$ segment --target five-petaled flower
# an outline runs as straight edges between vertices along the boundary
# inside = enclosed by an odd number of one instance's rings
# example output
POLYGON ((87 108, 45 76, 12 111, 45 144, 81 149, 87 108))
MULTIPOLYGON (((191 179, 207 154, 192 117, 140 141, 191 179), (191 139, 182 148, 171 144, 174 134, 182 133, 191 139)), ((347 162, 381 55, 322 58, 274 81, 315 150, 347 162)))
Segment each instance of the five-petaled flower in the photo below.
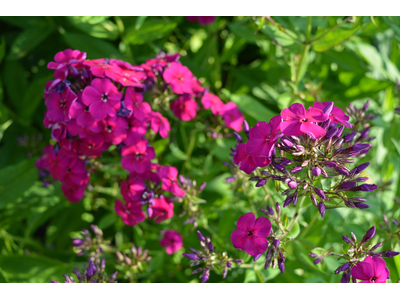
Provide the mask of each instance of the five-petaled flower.
POLYGON ((262 254, 267 250, 268 246, 268 242, 266 238, 270 235, 272 228, 271 223, 268 218, 262 217, 255 219, 254 214, 250 212, 240 217, 237 223, 237 228, 239 229, 233 231, 231 235, 231 240, 234 247, 240 250, 244 250, 248 254, 252 256, 262 254))
POLYGON ((386 281, 389 277, 390 274, 385 262, 382 258, 369 256, 369 257, 365 258, 363 262, 356 263, 358 264, 352 268, 351 273, 352 277, 356 279, 363 280, 359 283, 386 283, 386 281))
POLYGON ((183 239, 180 233, 176 231, 172 230, 168 230, 164 232, 164 236, 163 237, 160 241, 161 246, 166 248, 166 253, 170 255, 178 251, 183 245, 183 239))

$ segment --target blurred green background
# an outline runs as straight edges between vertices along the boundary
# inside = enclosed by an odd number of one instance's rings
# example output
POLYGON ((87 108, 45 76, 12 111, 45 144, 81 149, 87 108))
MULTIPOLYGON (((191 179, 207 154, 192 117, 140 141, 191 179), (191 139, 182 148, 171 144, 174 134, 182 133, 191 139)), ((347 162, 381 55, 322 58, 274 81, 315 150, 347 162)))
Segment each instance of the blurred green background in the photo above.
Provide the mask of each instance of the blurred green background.
MULTIPOLYGON (((241 188, 225 182, 231 170, 220 163, 229 160, 229 148, 235 144, 234 138, 211 139, 201 121, 180 123, 170 113, 171 131, 169 140, 157 140, 154 145, 160 162, 176 166, 183 175, 209 184, 200 196, 208 202, 199 206, 202 211, 198 229, 211 237, 217 249, 246 260, 247 267, 230 271, 226 280, 212 272, 210 282, 340 282, 340 276, 332 274, 339 264, 328 257, 323 265, 314 266, 308 254, 313 247, 333 247, 340 252, 342 234, 349 235, 352 230, 360 239, 368 228, 374 225, 378 228, 377 241, 386 241, 382 249, 400 250, 399 242, 377 227, 385 212, 389 218, 399 219, 399 208, 393 201, 395 195, 400 196, 400 116, 394 114, 395 107, 399 107, 400 71, 400 17, 274 17, 270 19, 258 17, 217 17, 214 23, 204 26, 188 22, 185 17, 0 17, 0 282, 48 282, 53 279, 63 281, 63 274, 86 265, 86 258, 76 256, 72 249, 71 237, 91 224, 97 224, 116 247, 127 248, 133 242, 149 250, 153 258, 147 270, 137 277, 138 282, 199 282, 182 253, 190 247, 200 248, 192 224, 182 225, 184 219, 177 217, 183 208, 176 204, 175 218, 160 224, 147 220, 132 228, 124 225, 113 209, 114 200, 120 194, 112 178, 125 173, 120 169, 106 168, 91 178, 98 183, 79 204, 66 202, 58 183, 44 189, 38 179, 34 163, 50 140, 50 132, 42 125, 45 109, 43 94, 45 83, 52 78, 52 71, 45 68, 57 52, 70 48, 87 52, 87 59, 118 58, 134 64, 140 64, 153 57, 161 50, 181 54, 181 60, 205 86, 224 100, 236 102, 251 126, 262 120, 267 121, 295 101, 310 105, 316 101, 331 101, 343 109, 353 101, 358 108, 370 99, 370 111, 380 115, 373 122, 370 136, 376 136, 372 150, 361 162, 372 162, 366 173, 381 188, 367 195, 369 209, 363 211, 346 209, 329 210, 324 220, 319 217, 313 227, 306 229, 316 213, 316 208, 310 206, 301 218, 296 241, 287 245, 286 270, 283 275, 277 270, 263 270, 264 258, 254 264, 245 253, 233 248, 229 238, 239 216, 249 211, 248 197, 253 197, 258 208, 264 206, 262 190, 253 188, 246 195, 241 188), (184 237, 184 248, 170 257, 159 244, 159 231, 170 228, 180 231, 184 237), (382 188, 387 180, 393 183, 382 188)), ((387 260, 393 283, 400 278, 400 257, 387 260)), ((120 158, 110 155, 102 158, 104 163, 117 167, 120 158)), ((114 259, 106 255, 110 274, 114 269, 114 259)), ((282 201, 270 182, 268 188, 276 200, 282 201)), ((203 112, 200 117, 208 118, 210 114, 203 112)))

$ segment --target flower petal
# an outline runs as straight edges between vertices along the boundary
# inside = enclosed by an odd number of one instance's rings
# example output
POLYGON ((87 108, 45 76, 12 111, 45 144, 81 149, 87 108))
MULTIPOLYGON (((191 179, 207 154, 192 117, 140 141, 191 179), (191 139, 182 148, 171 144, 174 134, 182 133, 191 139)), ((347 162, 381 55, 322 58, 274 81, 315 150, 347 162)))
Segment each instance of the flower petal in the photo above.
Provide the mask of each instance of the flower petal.
POLYGON ((367 262, 361 262, 356 265, 356 266, 352 268, 351 274, 353 278, 363 280, 369 280, 374 276, 373 267, 367 262))
POLYGON ((282 110, 281 115, 283 120, 299 120, 304 118, 306 114, 306 113, 305 109, 303 105, 299 103, 294 103, 288 108, 284 108, 286 109, 282 110))
POLYGON ((243 215, 238 219, 237 226, 238 230, 241 230, 246 232, 252 229, 255 222, 255 217, 253 213, 251 212, 250 212, 243 215))
POLYGON ((246 232, 241 230, 234 230, 231 234, 231 241, 233 245, 236 249, 243 250, 245 249, 246 242, 248 237, 246 232))
POLYGON ((324 136, 325 136, 326 132, 323 128, 315 124, 309 122, 305 122, 301 124, 300 129, 303 132, 309 135, 311 138, 316 139, 320 138, 324 136))
POLYGON ((272 227, 271 223, 269 219, 264 217, 258 217, 255 222, 252 229, 253 234, 259 237, 260 237, 264 238, 269 236, 271 232, 272 227))
POLYGON ((253 256, 255 255, 262 254, 267 250, 268 246, 268 241, 264 238, 259 237, 252 235, 254 236, 248 237, 248 238, 246 242, 245 249, 246 253, 253 256))

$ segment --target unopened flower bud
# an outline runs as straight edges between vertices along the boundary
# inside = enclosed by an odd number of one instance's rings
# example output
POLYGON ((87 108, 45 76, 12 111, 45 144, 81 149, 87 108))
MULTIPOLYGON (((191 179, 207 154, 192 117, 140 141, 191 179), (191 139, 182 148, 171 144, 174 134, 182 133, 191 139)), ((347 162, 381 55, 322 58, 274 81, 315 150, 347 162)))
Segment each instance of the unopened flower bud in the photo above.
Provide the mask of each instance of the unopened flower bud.
POLYGON ((197 232, 198 238, 200 241, 205 241, 205 238, 199 230, 195 231, 197 232))
POLYGON ((369 250, 372 251, 373 251, 379 248, 383 245, 383 243, 379 243, 375 245, 369 250))
POLYGON ((372 239, 375 234, 376 229, 375 226, 372 226, 366 233, 362 239, 360 245, 363 245, 371 239, 372 239))
POLYGON ((203 271, 203 268, 197 268, 199 269, 195 269, 192 273, 192 275, 199 273, 203 271))
POLYGON ((257 254, 259 255, 255 255, 254 254, 253 259, 254 262, 258 260, 262 255, 263 254, 257 254))
POLYGON ((299 166, 294 167, 290 172, 293 173, 297 173, 303 170, 303 167, 299 166))
POLYGON ((318 209, 320 213, 322 218, 324 218, 325 214, 325 206, 323 202, 320 202, 318 205, 318 209))
POLYGON ((318 167, 314 167, 312 170, 312 175, 316 177, 320 176, 321 174, 321 169, 318 167))
POLYGON ((314 265, 316 265, 322 261, 320 260, 322 259, 318 258, 314 260, 314 265))
POLYGON ((297 182, 292 180, 288 182, 288 186, 292 189, 293 189, 297 187, 297 182))
POLYGON ((384 251, 379 253, 383 256, 382 257, 390 258, 396 256, 400 254, 400 252, 398 252, 387 250, 389 251, 384 251))
POLYGON ((273 241, 273 245, 276 247, 279 247, 280 245, 280 240, 276 239, 273 241))
POLYGON ((278 214, 279 215, 281 211, 280 205, 277 201, 276 204, 276 211, 278 214))
POLYGON ((263 179, 259 181, 258 181, 256 185, 254 186, 259 187, 260 187, 264 186, 267 182, 267 181, 263 179))
POLYGON ((351 234, 351 238, 354 243, 357 243, 357 239, 354 233, 352 231, 351 234))
POLYGON ((243 260, 241 259, 233 259, 232 261, 235 263, 243 263, 243 260))
POLYGON ((328 139, 332 138, 338 131, 338 128, 333 128, 329 130, 325 133, 327 134, 324 136, 328 139))
POLYGON ((214 248, 213 244, 210 238, 208 236, 206 239, 208 248, 210 252, 213 252, 214 248))
POLYGON ((233 132, 234 135, 237 142, 237 143, 241 143, 242 142, 242 138, 237 132, 233 132))
POLYGON ((183 253, 182 255, 191 260, 197 260, 199 259, 197 255, 193 253, 183 253))
POLYGON ((312 257, 317 257, 317 254, 313 253, 309 253, 309 256, 312 257))
POLYGON ((285 272, 285 267, 284 262, 280 261, 281 262, 278 262, 279 271, 280 270, 282 274, 285 272))
POLYGON ((318 204, 316 200, 316 197, 313 192, 310 192, 310 197, 312 202, 316 207, 318 204))
POLYGON ((317 195, 322 199, 326 199, 325 193, 324 193, 322 189, 315 187, 314 186, 314 190, 317 195))

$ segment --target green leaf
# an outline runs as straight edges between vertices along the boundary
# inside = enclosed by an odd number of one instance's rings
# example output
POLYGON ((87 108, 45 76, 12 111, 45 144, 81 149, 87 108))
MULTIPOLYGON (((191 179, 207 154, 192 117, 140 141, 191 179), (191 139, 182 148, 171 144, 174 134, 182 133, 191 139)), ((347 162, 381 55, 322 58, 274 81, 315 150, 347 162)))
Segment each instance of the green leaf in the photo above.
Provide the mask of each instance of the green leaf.
POLYGON ((294 38, 298 39, 298 36, 293 32, 287 29, 280 27, 279 29, 277 26, 271 25, 267 25, 261 29, 261 33, 262 32, 267 35, 270 39, 274 40, 279 45, 285 47, 291 46, 295 44, 296 42, 294 38))
POLYGON ((78 16, 74 18, 78 19, 81 22, 85 22, 89 24, 97 24, 106 20, 111 17, 109 16, 78 16))
POLYGON ((118 38, 119 34, 118 28, 116 24, 108 20, 102 21, 103 22, 90 23, 81 17, 71 16, 66 17, 73 26, 77 28, 91 36, 104 39, 115 40, 118 38))
POLYGON ((287 238, 291 239, 295 239, 300 233, 300 226, 298 222, 295 222, 292 228, 288 234, 284 236, 287 238))
POLYGON ((47 81, 52 80, 51 76, 36 80, 31 83, 26 90, 24 97, 21 102, 21 108, 19 114, 22 119, 28 123, 30 123, 32 117, 39 105, 44 105, 43 94, 43 90, 45 85, 47 81))
POLYGON ((2 77, 5 90, 8 97, 9 103, 16 111, 20 109, 24 109, 21 99, 24 98, 27 85, 27 81, 25 77, 25 70, 19 62, 15 61, 5 60, 3 68, 2 77))
POLYGON ((124 59, 120 52, 119 52, 115 46, 108 42, 101 40, 95 38, 84 34, 74 33, 65 33, 63 36, 67 44, 71 47, 75 49, 79 49, 81 51, 88 53, 88 59, 106 58, 104 57, 111 58, 124 59))
POLYGON ((169 142, 169 138, 164 138, 166 139, 161 139, 156 141, 152 143, 152 145, 157 156, 160 156, 165 150, 170 141, 169 142))
POLYGON ((324 36, 314 42, 312 42, 313 48, 315 51, 320 52, 326 51, 341 43, 347 39, 355 33, 361 28, 361 25, 360 25, 353 28, 342 28, 338 27, 332 30, 333 31, 328 31, 331 29, 328 29, 322 32, 315 37, 316 39, 325 33, 326 33, 324 36))
POLYGON ((20 59, 26 56, 28 52, 32 50, 43 42, 53 31, 53 27, 48 24, 39 24, 42 26, 36 26, 26 29, 17 36, 11 46, 10 53, 10 59, 20 59))
POLYGON ((37 170, 34 165, 35 161, 32 159, 23 161, 16 165, 8 166, 0 170, 0 208, 4 208, 7 204, 14 201, 25 193, 25 191, 33 185, 37 179, 37 170))
POLYGON ((164 37, 168 35, 177 25, 176 23, 170 23, 160 20, 153 20, 155 19, 144 22, 142 26, 138 30, 134 27, 127 30, 125 38, 125 41, 134 45, 147 43, 164 37))
POLYGON ((258 36, 249 28, 244 25, 245 24, 237 23, 228 23, 228 27, 233 33, 239 37, 243 38, 245 40, 250 43, 256 43, 257 39, 258 41, 258 36))
POLYGON ((30 17, 22 16, 0 16, 0 20, 5 22, 11 25, 18 27, 22 29, 26 29, 34 27, 41 23, 44 23, 44 19, 42 17, 34 16, 28 16, 30 17))

